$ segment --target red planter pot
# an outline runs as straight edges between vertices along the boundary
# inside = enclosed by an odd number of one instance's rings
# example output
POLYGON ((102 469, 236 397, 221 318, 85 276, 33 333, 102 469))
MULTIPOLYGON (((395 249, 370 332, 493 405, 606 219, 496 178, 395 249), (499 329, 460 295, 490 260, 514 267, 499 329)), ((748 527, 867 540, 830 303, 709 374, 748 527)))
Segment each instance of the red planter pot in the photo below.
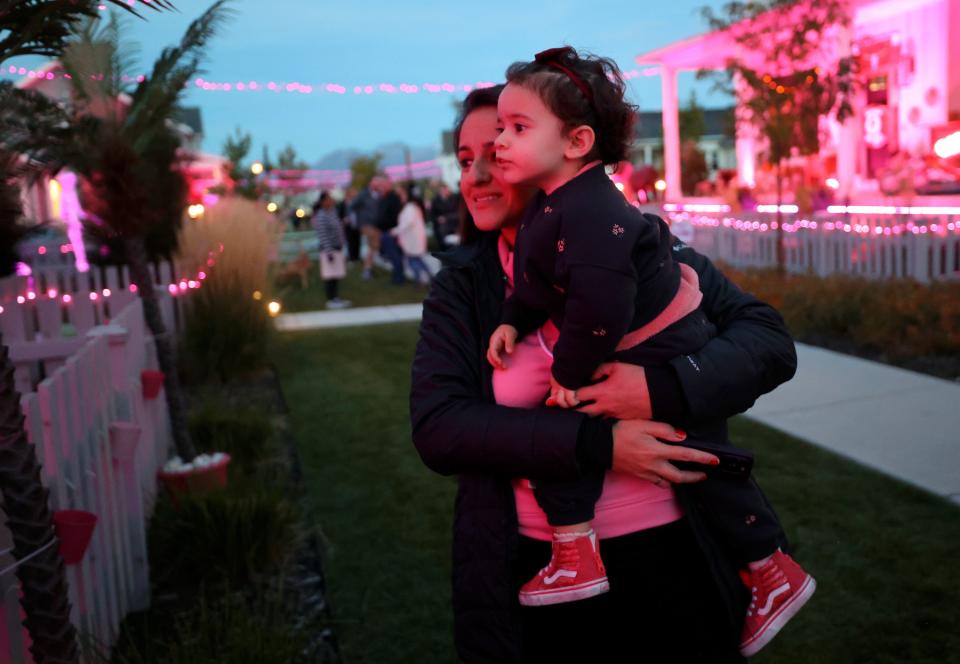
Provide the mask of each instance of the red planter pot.
POLYGON ((161 388, 163 388, 165 376, 163 372, 158 370, 142 370, 141 375, 142 393, 144 399, 149 400, 155 399, 159 394, 161 388))
POLYGON ((89 512, 78 510, 60 510, 54 512, 53 519, 56 535, 59 540, 60 553, 66 565, 73 565, 79 563, 82 559, 88 547, 97 522, 97 516, 89 512))
POLYGON ((185 472, 166 472, 161 470, 158 474, 158 478, 171 494, 175 501, 179 496, 192 495, 201 495, 210 491, 227 487, 227 472, 231 458, 229 454, 225 454, 223 458, 218 463, 201 468, 192 469, 185 472))

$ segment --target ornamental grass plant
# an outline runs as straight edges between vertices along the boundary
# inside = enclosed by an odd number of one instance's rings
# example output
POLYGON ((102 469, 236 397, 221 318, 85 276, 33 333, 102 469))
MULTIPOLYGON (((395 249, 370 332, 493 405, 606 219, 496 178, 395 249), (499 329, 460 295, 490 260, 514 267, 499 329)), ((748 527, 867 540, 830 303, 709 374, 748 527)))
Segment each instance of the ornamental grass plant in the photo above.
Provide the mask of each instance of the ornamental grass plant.
POLYGON ((180 238, 181 251, 179 261, 187 273, 197 274, 202 271, 206 274, 201 287, 193 293, 186 311, 186 320, 181 347, 181 370, 189 382, 217 379, 222 381, 262 366, 272 330, 272 323, 266 306, 269 301, 268 269, 279 238, 279 229, 273 218, 254 202, 235 198, 225 198, 196 220, 186 222, 180 238))

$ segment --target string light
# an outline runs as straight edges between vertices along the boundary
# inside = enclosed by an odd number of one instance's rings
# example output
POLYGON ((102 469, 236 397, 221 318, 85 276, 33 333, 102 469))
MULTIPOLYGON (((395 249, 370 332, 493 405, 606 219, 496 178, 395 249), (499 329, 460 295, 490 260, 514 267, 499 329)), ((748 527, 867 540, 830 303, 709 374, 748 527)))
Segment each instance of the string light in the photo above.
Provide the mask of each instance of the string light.
MULTIPOLYGON (((349 95, 364 96, 382 94, 395 95, 468 93, 472 90, 493 87, 497 83, 489 81, 480 81, 473 83, 391 83, 387 82, 346 85, 339 83, 305 83, 297 81, 287 82, 279 80, 258 81, 254 80, 240 81, 213 81, 198 77, 187 86, 196 90, 212 92, 321 94, 345 96, 349 95)), ((25 77, 32 79, 54 80, 58 78, 69 79, 70 75, 66 72, 37 70, 11 65, 0 70, 0 76, 25 77)), ((622 72, 624 80, 659 75, 660 67, 650 67, 640 70, 627 70, 622 72)), ((143 82, 145 75, 120 77, 123 82, 143 82)), ((91 79, 102 80, 103 74, 90 74, 91 79)))
MULTIPOLYGON (((914 235, 960 233, 960 223, 950 222, 946 223, 918 224, 912 221, 882 225, 866 223, 850 223, 836 219, 828 221, 818 221, 803 218, 782 224, 785 233, 795 233, 808 230, 813 231, 820 229, 829 232, 839 232, 863 236, 874 235, 887 237, 908 234, 914 235)), ((667 211, 667 216, 672 221, 686 221, 695 226, 719 227, 746 232, 764 232, 778 229, 776 220, 768 223, 757 220, 747 220, 731 216, 708 216, 702 213, 692 213, 685 211, 667 211)))

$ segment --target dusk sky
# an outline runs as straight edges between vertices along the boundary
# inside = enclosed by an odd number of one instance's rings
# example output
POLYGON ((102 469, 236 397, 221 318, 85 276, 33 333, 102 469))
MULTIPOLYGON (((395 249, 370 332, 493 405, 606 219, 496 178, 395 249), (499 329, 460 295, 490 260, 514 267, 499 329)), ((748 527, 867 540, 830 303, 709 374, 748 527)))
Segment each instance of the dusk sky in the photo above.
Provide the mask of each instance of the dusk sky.
MULTIPOLYGON (((354 95, 353 86, 384 83, 471 83, 501 80, 506 67, 515 60, 530 59, 536 51, 566 43, 613 58, 625 70, 640 68, 632 60, 636 55, 704 31, 705 25, 698 12, 707 0, 675 0, 669 3, 615 2, 608 0, 557 0, 535 3, 489 0, 482 2, 397 2, 384 0, 332 3, 315 0, 235 1, 236 16, 211 43, 203 77, 216 82, 258 81, 295 82, 313 85, 335 83, 347 87, 347 95, 190 90, 184 102, 202 107, 206 136, 203 149, 219 153, 225 137, 237 126, 253 134, 255 156, 265 142, 274 154, 288 142, 310 163, 336 148, 371 150, 379 144, 398 141, 414 146, 439 146, 441 130, 449 128, 454 119, 453 100, 464 95, 426 93, 354 95)), ((140 46, 140 69, 145 72, 163 46, 177 42, 188 23, 209 5, 205 2, 174 0, 180 13, 160 15, 147 11, 148 21, 128 20, 126 35, 140 46)), ((631 80, 631 98, 644 110, 660 109, 660 78, 653 76, 631 80)), ((710 94, 708 83, 695 83, 691 73, 680 76, 680 97, 685 100, 694 85, 706 106, 723 105, 724 99, 710 94)))

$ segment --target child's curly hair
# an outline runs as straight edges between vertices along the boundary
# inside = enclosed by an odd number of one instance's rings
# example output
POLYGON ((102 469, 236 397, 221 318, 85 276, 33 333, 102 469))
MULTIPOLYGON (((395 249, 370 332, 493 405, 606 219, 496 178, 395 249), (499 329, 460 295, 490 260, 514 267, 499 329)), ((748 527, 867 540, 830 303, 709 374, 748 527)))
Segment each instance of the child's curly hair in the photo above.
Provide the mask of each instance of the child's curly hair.
POLYGON ((513 63, 506 71, 506 82, 519 85, 536 93, 550 110, 570 129, 583 125, 593 128, 596 138, 594 147, 587 160, 600 159, 606 166, 628 159, 638 108, 625 100, 626 87, 620 68, 610 59, 588 54, 580 55, 573 47, 565 46, 540 53, 534 61, 513 63), (590 93, 580 87, 574 77, 578 77, 590 93))

